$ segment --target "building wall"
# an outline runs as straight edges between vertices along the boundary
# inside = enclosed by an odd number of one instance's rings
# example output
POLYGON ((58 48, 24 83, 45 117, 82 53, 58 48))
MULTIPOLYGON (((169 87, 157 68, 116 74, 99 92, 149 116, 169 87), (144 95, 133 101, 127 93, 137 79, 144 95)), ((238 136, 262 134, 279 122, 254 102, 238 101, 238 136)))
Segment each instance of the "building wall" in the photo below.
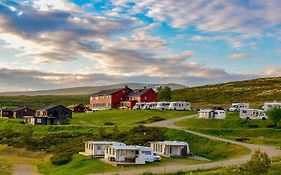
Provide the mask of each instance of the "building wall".
POLYGON ((142 95, 139 102, 152 102, 157 101, 157 96, 155 91, 151 89, 149 91, 142 95))
POLYGON ((16 118, 23 118, 25 116, 35 116, 35 113, 37 113, 33 110, 26 108, 25 109, 21 109, 21 110, 14 111, 13 117, 16 118))
POLYGON ((106 95, 108 96, 96 96, 90 97, 90 104, 91 108, 111 108, 112 106, 112 96, 110 95, 106 95))

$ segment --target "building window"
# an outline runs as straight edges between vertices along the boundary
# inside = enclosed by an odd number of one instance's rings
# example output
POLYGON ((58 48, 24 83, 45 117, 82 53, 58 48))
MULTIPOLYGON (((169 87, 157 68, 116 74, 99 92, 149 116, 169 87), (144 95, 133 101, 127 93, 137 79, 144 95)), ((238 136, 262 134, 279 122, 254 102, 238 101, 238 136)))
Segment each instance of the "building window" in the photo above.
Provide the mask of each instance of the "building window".
POLYGON ((39 117, 37 120, 37 123, 42 123, 42 121, 39 117))

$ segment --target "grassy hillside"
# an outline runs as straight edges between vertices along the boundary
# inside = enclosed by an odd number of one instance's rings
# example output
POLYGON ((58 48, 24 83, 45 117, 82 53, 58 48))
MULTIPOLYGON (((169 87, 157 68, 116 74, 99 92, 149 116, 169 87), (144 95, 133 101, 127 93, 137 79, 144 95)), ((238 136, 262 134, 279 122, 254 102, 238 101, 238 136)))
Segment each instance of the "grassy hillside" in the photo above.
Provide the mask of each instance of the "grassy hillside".
MULTIPOLYGON (((133 89, 139 89, 144 87, 144 85, 149 88, 154 88, 160 84, 156 84, 136 83, 124 83, 122 84, 108 85, 100 86, 96 86, 78 87, 68 88, 49 90, 30 91, 16 92, 0 92, 0 96, 23 96, 21 95, 30 96, 50 95, 87 95, 95 93, 102 90, 109 89, 123 88, 126 85, 133 89)), ((171 83, 169 84, 161 84, 161 86, 169 86, 172 90, 181 89, 185 87, 185 86, 179 84, 171 83)))
POLYGON ((189 88, 182 89, 173 91, 173 100, 186 100, 191 102, 194 107, 211 107, 215 105, 220 105, 226 107, 228 107, 231 103, 236 102, 250 102, 251 106, 255 107, 259 107, 266 101, 270 101, 277 100, 281 101, 281 77, 274 78, 266 78, 251 80, 235 82, 197 87, 189 88))
POLYGON ((89 102, 89 97, 86 95, 79 95, 75 96, 8 96, 10 97, 4 96, 0 96, 0 109, 3 108, 10 108, 12 109, 22 107, 28 107, 34 109, 38 109, 51 104, 61 104, 67 106, 75 104, 80 104, 80 103, 84 104, 88 104, 89 102))

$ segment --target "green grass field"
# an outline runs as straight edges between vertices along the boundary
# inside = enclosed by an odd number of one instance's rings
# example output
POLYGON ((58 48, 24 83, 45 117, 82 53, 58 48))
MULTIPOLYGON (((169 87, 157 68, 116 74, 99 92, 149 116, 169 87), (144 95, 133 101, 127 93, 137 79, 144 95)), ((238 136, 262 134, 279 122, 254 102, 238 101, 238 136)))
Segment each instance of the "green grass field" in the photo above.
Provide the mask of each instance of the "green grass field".
POLYGON ((121 127, 131 127, 137 125, 142 124, 152 117, 159 117, 163 119, 168 119, 185 116, 190 115, 195 113, 191 111, 170 111, 148 110, 105 110, 103 111, 98 111, 90 113, 83 113, 79 114, 79 113, 74 114, 73 119, 72 119, 70 124, 72 125, 105 126, 105 123, 111 123, 121 127))
POLYGON ((238 113, 227 113, 228 117, 224 120, 210 119, 198 119, 196 118, 184 120, 177 123, 178 125, 183 126, 189 129, 198 131, 199 132, 217 136, 221 136, 228 139, 236 140, 251 143, 268 145, 272 145, 281 147, 281 130, 277 128, 274 128, 273 122, 270 120, 251 120, 249 121, 244 119, 240 119, 238 113))

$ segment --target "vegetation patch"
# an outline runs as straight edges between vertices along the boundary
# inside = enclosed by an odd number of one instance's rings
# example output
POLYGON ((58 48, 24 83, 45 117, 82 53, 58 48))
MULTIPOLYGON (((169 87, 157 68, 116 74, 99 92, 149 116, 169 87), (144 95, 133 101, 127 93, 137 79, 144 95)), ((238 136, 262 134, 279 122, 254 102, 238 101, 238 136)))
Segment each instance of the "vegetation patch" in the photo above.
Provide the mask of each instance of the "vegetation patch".
POLYGON ((166 119, 157 116, 153 116, 155 117, 152 117, 146 120, 143 120, 135 123, 145 124, 152 123, 164 120, 166 119))

